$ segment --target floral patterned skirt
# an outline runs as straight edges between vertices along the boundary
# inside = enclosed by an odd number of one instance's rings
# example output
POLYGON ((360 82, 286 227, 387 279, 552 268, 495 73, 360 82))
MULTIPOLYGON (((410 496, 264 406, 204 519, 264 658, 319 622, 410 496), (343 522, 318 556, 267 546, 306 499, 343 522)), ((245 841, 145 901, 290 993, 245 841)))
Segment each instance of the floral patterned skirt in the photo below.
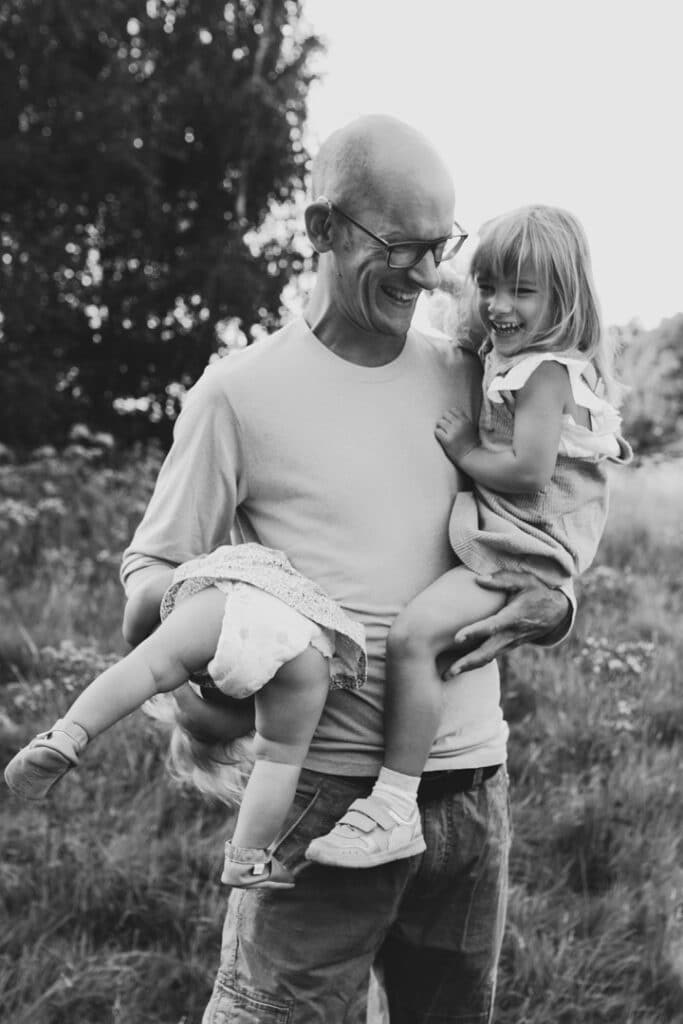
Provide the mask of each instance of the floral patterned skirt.
POLYGON ((331 686, 353 689, 362 686, 367 675, 364 627, 349 617, 320 587, 297 572, 282 552, 251 543, 223 547, 178 566, 161 603, 161 618, 166 618, 178 602, 213 585, 226 595, 225 612, 216 654, 208 667, 209 674, 218 688, 233 697, 243 698, 255 692, 268 682, 279 668, 311 645, 329 659, 331 686))

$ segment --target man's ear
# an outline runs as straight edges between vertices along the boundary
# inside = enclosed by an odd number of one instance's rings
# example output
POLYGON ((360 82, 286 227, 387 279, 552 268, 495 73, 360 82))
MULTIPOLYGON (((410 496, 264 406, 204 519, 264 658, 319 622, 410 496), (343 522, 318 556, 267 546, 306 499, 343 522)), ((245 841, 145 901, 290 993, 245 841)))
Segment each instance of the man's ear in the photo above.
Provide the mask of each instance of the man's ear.
POLYGON ((331 210, 328 201, 323 198, 310 204, 305 211, 305 224, 308 237, 316 252, 321 253, 327 252, 332 248, 333 234, 331 210))

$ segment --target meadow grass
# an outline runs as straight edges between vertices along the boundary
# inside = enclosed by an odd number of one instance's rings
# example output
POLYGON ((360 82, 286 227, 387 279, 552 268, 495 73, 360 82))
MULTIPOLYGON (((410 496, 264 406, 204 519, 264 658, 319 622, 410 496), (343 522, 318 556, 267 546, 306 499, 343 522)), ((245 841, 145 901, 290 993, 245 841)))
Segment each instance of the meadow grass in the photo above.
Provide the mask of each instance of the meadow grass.
MULTIPOLYGON (((679 466, 650 464, 615 474, 609 527, 597 563, 580 583, 578 621, 570 639, 557 649, 523 648, 504 659, 504 704, 509 721, 514 837, 508 924, 502 958, 496 1020, 502 1024, 673 1024, 683 1020, 683 808, 680 798, 683 704, 680 688, 683 537, 680 527, 683 481, 679 466)), ((0 896, 4 926, 0 935, 0 1021, 22 1024, 199 1024, 215 973, 225 901, 218 879, 227 810, 174 786, 164 771, 164 738, 153 724, 137 713, 87 751, 87 767, 69 776, 46 805, 23 805, 0 788, 0 896)), ((25 739, 54 720, 92 676, 125 649, 119 634, 122 599, 116 576, 120 555, 146 503, 158 463, 156 452, 110 466, 75 450, 64 457, 1 470, 0 533, 3 579, 0 585, 0 757, 4 763, 25 739)))

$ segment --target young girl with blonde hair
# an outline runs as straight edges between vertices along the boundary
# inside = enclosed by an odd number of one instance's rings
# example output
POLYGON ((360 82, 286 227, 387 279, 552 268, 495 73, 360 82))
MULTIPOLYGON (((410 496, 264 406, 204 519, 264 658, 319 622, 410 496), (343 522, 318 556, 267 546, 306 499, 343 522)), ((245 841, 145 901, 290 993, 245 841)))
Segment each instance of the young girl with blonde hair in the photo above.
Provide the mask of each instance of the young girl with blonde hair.
POLYGON ((448 530, 458 565, 415 598, 395 621, 388 638, 385 714, 385 761, 371 798, 356 802, 329 835, 312 841, 307 856, 322 863, 363 867, 416 853, 424 847, 415 801, 420 776, 436 735, 446 686, 468 685, 465 679, 442 682, 436 659, 458 639, 466 640, 467 626, 498 612, 506 597, 477 585, 477 579, 503 569, 530 572, 555 588, 587 569, 595 555, 607 516, 607 461, 625 463, 631 456, 628 444, 620 437, 619 388, 613 380, 608 339, 602 326, 585 233, 575 216, 561 209, 536 204, 503 215, 484 225, 469 271, 475 289, 467 329, 470 345, 478 350, 484 368, 479 423, 470 422, 457 408, 446 411, 435 427, 436 437, 448 458, 472 480, 473 490, 457 494, 448 530), (394 824, 386 813, 390 804, 394 824))

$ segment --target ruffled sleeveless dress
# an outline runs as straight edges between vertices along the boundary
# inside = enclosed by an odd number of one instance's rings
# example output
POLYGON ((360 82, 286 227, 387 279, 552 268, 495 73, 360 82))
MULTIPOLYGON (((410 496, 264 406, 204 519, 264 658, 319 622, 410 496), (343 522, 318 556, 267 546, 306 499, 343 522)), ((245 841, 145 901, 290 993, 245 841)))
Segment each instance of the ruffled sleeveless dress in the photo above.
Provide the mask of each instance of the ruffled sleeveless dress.
POLYGON ((566 367, 575 403, 589 411, 590 428, 577 423, 571 415, 564 415, 557 461, 551 481, 543 490, 533 493, 498 493, 473 481, 473 490, 457 494, 450 520, 449 535, 454 552, 468 568, 480 575, 508 569, 532 572, 550 586, 558 586, 587 569, 594 557, 603 531, 608 509, 606 462, 627 463, 633 456, 629 445, 621 436, 621 419, 617 410, 590 385, 596 371, 588 361, 551 352, 525 353, 502 361, 491 347, 485 352, 482 406, 478 428, 482 446, 493 453, 512 448, 515 392, 523 387, 540 364, 551 360, 566 367))

